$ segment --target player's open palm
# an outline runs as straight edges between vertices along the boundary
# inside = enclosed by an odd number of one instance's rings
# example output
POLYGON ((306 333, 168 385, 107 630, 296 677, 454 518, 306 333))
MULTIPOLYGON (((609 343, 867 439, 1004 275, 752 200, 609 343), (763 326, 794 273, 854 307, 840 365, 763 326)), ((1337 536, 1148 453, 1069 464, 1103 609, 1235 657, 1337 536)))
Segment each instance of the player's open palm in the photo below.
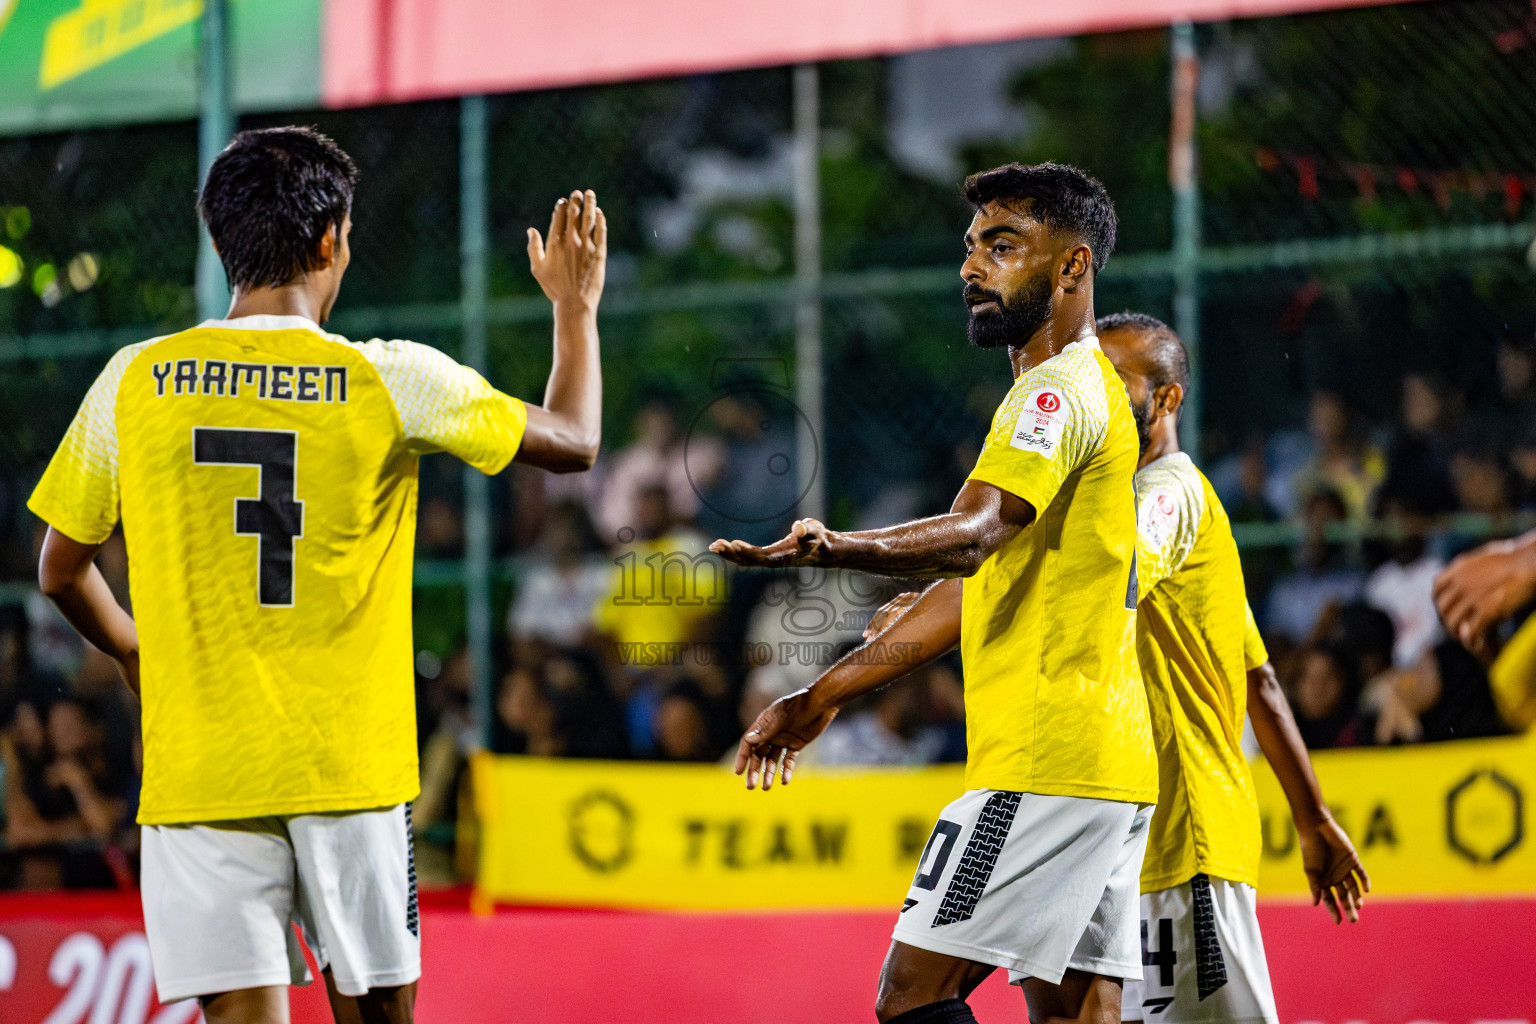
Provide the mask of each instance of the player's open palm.
POLYGON ((832 533, 823 523, 813 518, 804 518, 794 522, 787 536, 766 546, 758 546, 746 541, 719 539, 711 544, 709 550, 728 561, 747 567, 766 568, 784 568, 819 565, 831 542, 832 533))
POLYGON ((574 192, 556 202, 546 239, 534 228, 528 228, 528 252, 531 271, 547 298, 557 304, 564 302, 580 302, 595 308, 601 297, 605 281, 607 250, 607 228, 605 215, 598 206, 593 190, 574 192))
POLYGON ((736 774, 746 774, 747 789, 756 788, 760 779, 763 790, 769 790, 778 776, 786 786, 790 782, 795 762, 801 750, 824 731, 837 714, 837 708, 820 705, 808 689, 801 689, 778 700, 762 711, 741 740, 735 767, 736 774))
POLYGON ((1352 922, 1358 921, 1364 894, 1370 891, 1369 877, 1351 841, 1337 822, 1330 818, 1310 829, 1301 829, 1299 835, 1304 869, 1310 887, 1314 906, 1324 902, 1336 925, 1346 918, 1352 922))

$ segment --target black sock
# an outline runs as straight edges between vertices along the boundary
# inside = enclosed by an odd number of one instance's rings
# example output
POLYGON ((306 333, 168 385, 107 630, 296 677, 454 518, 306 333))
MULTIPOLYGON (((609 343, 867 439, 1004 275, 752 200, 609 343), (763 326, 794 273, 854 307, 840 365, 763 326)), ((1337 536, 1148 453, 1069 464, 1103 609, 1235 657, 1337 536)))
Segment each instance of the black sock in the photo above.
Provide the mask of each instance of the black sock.
POLYGON ((932 1003, 917 1007, 888 1020, 883 1024, 977 1024, 976 1019, 967 1003, 962 999, 957 998, 932 1003))

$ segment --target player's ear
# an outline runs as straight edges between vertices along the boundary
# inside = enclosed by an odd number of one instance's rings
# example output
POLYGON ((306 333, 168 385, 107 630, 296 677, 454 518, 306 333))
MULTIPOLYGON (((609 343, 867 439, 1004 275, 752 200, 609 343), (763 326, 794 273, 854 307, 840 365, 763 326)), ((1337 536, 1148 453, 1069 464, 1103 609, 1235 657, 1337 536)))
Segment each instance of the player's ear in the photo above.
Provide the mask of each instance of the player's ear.
POLYGON ((1061 264, 1060 275, 1060 284, 1064 291, 1074 291, 1092 271, 1092 252, 1086 244, 1078 243, 1066 250, 1061 264))
POLYGON ((1164 415, 1176 415, 1182 403, 1184 392, 1183 386, 1176 382, 1170 382, 1159 387, 1154 393, 1154 402, 1157 409, 1164 415))
POLYGON ((318 249, 319 265, 321 270, 330 267, 336 257, 339 233, 338 227, 333 221, 327 227, 319 242, 318 249))

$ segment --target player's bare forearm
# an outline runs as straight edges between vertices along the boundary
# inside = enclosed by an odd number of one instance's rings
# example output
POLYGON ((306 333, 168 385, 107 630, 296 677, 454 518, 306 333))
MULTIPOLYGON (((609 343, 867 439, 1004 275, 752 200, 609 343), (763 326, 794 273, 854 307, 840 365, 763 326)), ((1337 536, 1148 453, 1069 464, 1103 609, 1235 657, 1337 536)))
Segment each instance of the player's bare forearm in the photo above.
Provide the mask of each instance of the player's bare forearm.
POLYGON ((589 469, 596 459, 601 439, 602 386, 597 312, 605 281, 608 225, 592 191, 572 193, 555 204, 547 242, 535 229, 529 229, 528 251, 531 270, 554 307, 554 356, 542 407, 529 406, 527 427, 516 461, 561 473, 589 469))
POLYGON ((957 577, 939 581, 926 588, 912 605, 859 647, 852 650, 825 672, 810 688, 818 703, 831 707, 839 707, 938 659, 956 647, 960 643, 962 583, 957 577))
POLYGON ((830 530, 816 519, 797 520, 787 537, 763 548, 740 540, 716 540, 710 550, 731 562, 752 567, 815 566, 858 570, 887 576, 924 579, 962 577, 974 574, 989 556, 1034 521, 1034 509, 1025 500, 986 483, 967 481, 949 513, 876 530, 848 532, 830 530))
POLYGON ((555 315, 555 356, 542 407, 529 405, 527 429, 518 456, 518 461, 556 472, 577 472, 592 468, 601 442, 602 388, 596 307, 556 306, 555 315))
POLYGON ((1261 750, 1280 783, 1299 828, 1310 828, 1331 817, 1288 702, 1271 665, 1267 663, 1247 673, 1249 715, 1261 750))
POLYGON ((46 535, 39 564, 39 588, 51 600, 70 624, 88 641, 118 662, 130 688, 137 696, 139 647, 135 623, 117 601, 93 560, 100 546, 80 543, 50 527, 46 535))
POLYGON ((944 580, 931 586, 917 601, 819 677, 814 683, 773 703, 760 714, 739 744, 736 773, 746 775, 747 788, 771 789, 776 777, 789 784, 799 752, 823 732, 843 705, 943 656, 960 642, 960 581, 944 580))

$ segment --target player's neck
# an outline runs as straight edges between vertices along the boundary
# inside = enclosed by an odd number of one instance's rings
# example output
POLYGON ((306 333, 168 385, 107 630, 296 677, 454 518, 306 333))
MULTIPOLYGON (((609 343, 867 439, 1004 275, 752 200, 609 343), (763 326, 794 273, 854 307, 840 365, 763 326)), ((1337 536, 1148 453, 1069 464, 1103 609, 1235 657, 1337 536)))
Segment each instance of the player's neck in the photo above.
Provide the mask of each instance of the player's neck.
POLYGON ((1169 423, 1166 417, 1153 424, 1148 446, 1141 456, 1137 468, 1141 469, 1166 456, 1180 451, 1176 426, 1169 423))
POLYGON ((1078 308, 1061 308, 1022 343, 1009 344, 1009 355, 1015 378, 1031 368, 1057 355, 1069 345, 1095 336, 1095 320, 1091 302, 1078 308))
POLYGON ((273 288, 267 287, 249 289, 237 288, 226 319, 256 315, 293 316, 303 317, 317 324, 323 323, 325 313, 323 297, 307 281, 273 288))

